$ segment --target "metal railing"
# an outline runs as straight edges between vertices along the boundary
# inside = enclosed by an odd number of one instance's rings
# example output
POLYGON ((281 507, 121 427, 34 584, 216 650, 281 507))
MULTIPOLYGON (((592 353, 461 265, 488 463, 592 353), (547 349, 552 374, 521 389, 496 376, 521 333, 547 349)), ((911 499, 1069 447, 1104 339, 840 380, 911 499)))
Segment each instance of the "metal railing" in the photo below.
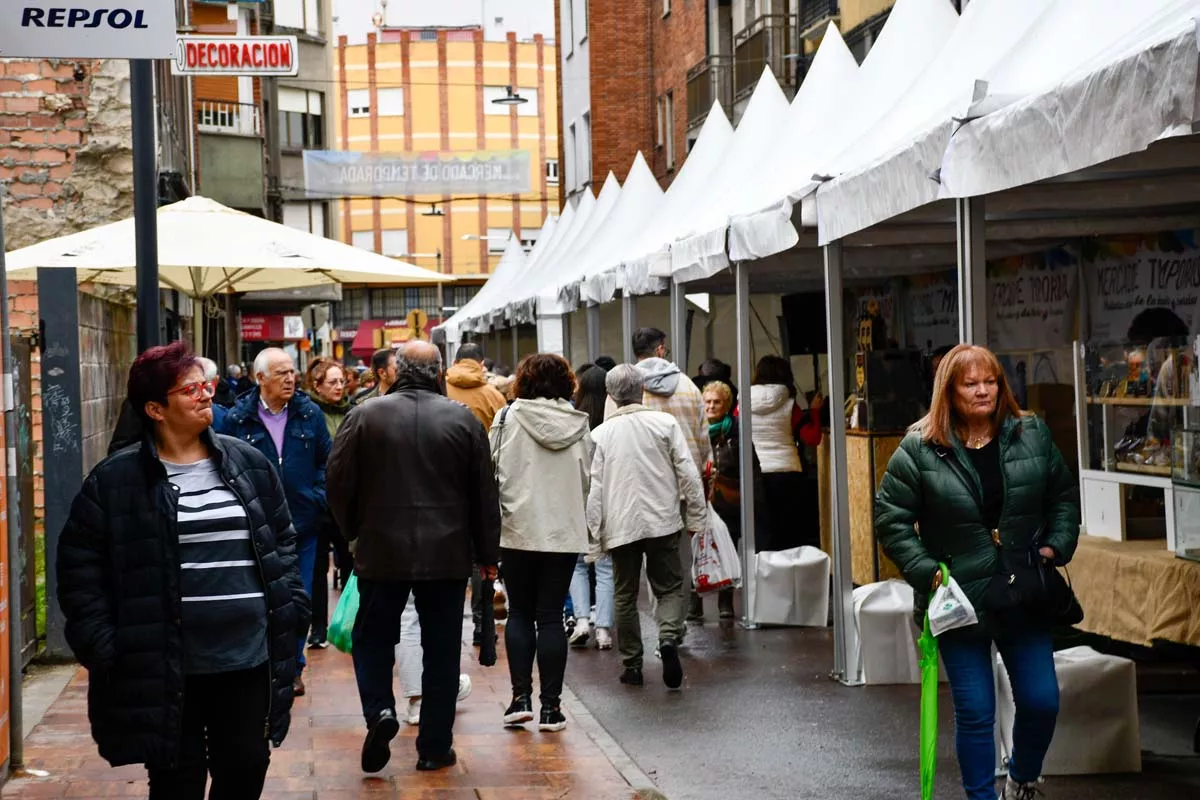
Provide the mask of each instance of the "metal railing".
POLYGON ((838 0, 802 0, 799 13, 799 24, 802 35, 818 32, 813 29, 823 28, 824 24, 839 17, 840 10, 838 0))
POLYGON ((734 103, 739 102, 750 94, 762 73, 764 66, 769 66, 778 81, 790 97, 795 91, 795 68, 786 57, 790 52, 792 18, 787 14, 769 14, 761 16, 734 37, 734 103))
POLYGON ((245 136, 262 136, 261 113, 259 107, 252 103, 241 103, 213 100, 199 99, 195 100, 198 130, 202 133, 220 133, 245 136))
POLYGON ((715 101, 720 101, 726 115, 732 116, 732 97, 733 57, 726 55, 714 55, 706 57, 689 69, 687 75, 687 107, 689 128, 702 124, 715 101))

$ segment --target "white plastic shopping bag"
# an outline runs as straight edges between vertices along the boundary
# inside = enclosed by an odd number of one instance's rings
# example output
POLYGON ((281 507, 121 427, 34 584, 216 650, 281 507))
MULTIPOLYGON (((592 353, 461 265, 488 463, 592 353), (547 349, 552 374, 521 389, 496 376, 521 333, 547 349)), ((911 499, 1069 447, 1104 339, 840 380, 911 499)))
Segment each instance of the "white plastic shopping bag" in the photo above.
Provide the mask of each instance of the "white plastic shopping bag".
POLYGON ((696 533, 692 539, 692 575, 695 588, 698 593, 703 593, 741 586, 741 563, 727 526, 709 505, 708 510, 708 524, 705 529, 696 533))
POLYGON ((953 577, 948 577, 936 591, 928 611, 931 632, 936 637, 947 631, 970 626, 978 623, 977 615, 971 603, 953 577))

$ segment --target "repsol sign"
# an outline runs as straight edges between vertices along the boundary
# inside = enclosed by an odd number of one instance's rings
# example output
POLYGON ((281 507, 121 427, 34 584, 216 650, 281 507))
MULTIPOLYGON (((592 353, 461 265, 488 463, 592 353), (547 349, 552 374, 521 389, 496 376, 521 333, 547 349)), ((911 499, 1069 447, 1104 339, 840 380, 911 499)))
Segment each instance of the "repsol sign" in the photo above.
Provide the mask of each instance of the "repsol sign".
POLYGON ((0 57, 89 59, 94 58, 146 59, 168 59, 174 55, 176 26, 175 5, 171 0, 4 0, 0 5, 0 57))
POLYGON ((148 29, 145 19, 145 10, 122 8, 107 9, 103 8, 95 9, 59 7, 46 8, 36 7, 25 7, 22 13, 21 26, 27 28, 99 28, 103 26, 119 30, 132 27, 136 29, 148 29))

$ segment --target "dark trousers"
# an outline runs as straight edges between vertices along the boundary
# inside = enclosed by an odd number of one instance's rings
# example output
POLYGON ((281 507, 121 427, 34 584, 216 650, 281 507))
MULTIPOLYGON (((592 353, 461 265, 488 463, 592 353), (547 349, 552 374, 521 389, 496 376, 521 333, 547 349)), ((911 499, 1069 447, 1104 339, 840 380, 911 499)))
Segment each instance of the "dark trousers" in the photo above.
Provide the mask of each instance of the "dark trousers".
POLYGON ((393 675, 395 663, 395 648, 400 638, 401 618, 411 592, 415 601, 420 623, 423 654, 421 692, 423 699, 416 747, 420 758, 434 758, 444 756, 453 744, 453 727, 458 689, 463 610, 466 580, 440 580, 400 582, 370 580, 360 577, 358 581, 360 604, 352 635, 352 654, 363 713, 369 725, 383 710, 394 710, 393 675))
POLYGON ((614 613, 619 651, 625 667, 639 669, 643 667, 643 641, 637 606, 643 563, 651 591, 657 601, 655 612, 659 641, 681 642, 686 632, 685 616, 686 606, 683 572, 680 554, 680 541, 687 538, 686 531, 634 542, 611 549, 614 580, 614 613))
POLYGON ((312 634, 323 639, 327 636, 329 609, 328 586, 328 577, 330 565, 330 550, 333 549, 333 564, 346 575, 352 569, 353 560, 346 542, 336 527, 325 525, 317 535, 317 539, 311 597, 312 611, 312 634))
POLYGON ((577 560, 577 554, 569 554, 502 549, 509 603, 509 616, 505 631, 505 642, 514 697, 532 694, 532 674, 535 657, 540 679, 540 700, 543 707, 557 708, 560 703, 568 651, 568 644, 563 623, 563 608, 577 560))
POLYGON ((206 780, 211 776, 210 800, 257 800, 262 793, 270 758, 270 749, 266 731, 270 690, 268 666, 264 664, 252 669, 204 675, 186 676, 182 720, 182 739, 178 763, 170 768, 148 765, 150 800, 204 800, 206 780))

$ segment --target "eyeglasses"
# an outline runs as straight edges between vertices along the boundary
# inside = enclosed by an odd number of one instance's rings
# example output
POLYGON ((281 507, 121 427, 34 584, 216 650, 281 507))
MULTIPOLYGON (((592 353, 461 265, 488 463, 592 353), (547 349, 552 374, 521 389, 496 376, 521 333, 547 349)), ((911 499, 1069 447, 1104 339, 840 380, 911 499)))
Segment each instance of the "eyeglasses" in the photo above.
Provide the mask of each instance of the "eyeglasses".
POLYGON ((329 386, 343 386, 347 383, 345 379, 326 379, 323 383, 329 386))
POLYGON ((176 394, 183 394, 193 401, 210 398, 215 395, 217 384, 216 380, 211 381, 193 382, 172 390, 167 393, 168 396, 176 394))

